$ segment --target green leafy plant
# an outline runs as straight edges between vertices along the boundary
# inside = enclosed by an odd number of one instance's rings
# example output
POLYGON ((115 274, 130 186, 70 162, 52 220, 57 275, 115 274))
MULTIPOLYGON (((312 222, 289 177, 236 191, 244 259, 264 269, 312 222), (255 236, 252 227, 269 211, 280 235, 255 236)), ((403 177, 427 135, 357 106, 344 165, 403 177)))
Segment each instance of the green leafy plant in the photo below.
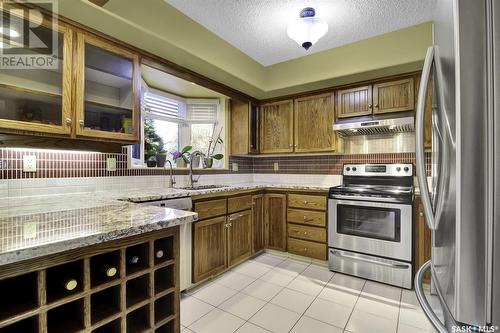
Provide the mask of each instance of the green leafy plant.
POLYGON ((144 157, 146 161, 149 161, 152 156, 156 157, 155 156, 164 149, 164 143, 162 138, 157 134, 156 129, 154 125, 154 121, 150 119, 146 119, 144 122, 144 152, 145 156, 144 157))

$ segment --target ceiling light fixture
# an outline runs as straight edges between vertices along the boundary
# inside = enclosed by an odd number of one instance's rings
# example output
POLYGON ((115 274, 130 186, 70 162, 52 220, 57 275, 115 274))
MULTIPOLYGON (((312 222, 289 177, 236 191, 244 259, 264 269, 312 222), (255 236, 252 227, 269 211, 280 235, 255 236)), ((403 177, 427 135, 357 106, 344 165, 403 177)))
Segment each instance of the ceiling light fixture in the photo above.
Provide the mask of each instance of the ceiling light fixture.
POLYGON ((300 13, 300 19, 299 19, 288 26, 287 31, 288 36, 292 39, 296 41, 302 47, 307 50, 313 45, 322 37, 327 33, 328 29, 328 24, 320 18, 315 17, 315 9, 311 7, 307 7, 302 9, 300 13))

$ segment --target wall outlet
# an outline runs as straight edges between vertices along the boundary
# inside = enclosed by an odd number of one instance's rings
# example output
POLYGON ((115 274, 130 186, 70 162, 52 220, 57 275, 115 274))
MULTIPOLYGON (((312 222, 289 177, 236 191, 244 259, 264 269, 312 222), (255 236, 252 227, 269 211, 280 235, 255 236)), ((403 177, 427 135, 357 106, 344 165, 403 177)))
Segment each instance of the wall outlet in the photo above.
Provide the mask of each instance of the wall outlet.
POLYGON ((107 171, 112 172, 116 171, 116 158, 107 158, 106 161, 106 167, 107 171))
POLYGON ((26 172, 36 172, 37 168, 36 163, 36 156, 32 155, 24 155, 23 158, 23 171, 26 172))
POLYGON ((274 162, 273 166, 274 164, 274 171, 278 171, 279 169, 279 163, 278 162, 274 162))
POLYGON ((239 168, 238 163, 232 163, 232 171, 234 172, 238 172, 239 168))
POLYGON ((23 224, 23 237, 25 240, 35 238, 37 235, 37 223, 35 222, 28 222, 23 224))

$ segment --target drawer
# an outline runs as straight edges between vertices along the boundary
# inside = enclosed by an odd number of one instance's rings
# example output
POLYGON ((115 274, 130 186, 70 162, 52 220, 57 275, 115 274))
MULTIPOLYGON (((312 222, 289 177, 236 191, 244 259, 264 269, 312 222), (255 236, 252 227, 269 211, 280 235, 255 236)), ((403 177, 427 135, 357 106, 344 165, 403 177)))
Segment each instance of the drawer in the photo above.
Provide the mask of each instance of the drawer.
POLYGON ((303 224, 315 226, 326 227, 326 212, 313 211, 294 209, 288 209, 287 214, 287 218, 288 222, 298 223, 303 224))
POLYGON ((202 201, 194 203, 195 211, 198 215, 199 220, 217 216, 226 215, 227 205, 227 199, 217 199, 219 200, 202 201))
POLYGON ((326 196, 309 195, 295 194, 289 194, 288 199, 288 207, 301 208, 310 209, 321 210, 325 211, 327 203, 326 196))
POLYGON ((312 227, 304 226, 293 224, 288 224, 288 237, 299 238, 301 239, 314 241, 318 242, 322 242, 326 243, 326 229, 324 228, 312 227))
POLYGON ((231 213, 249 209, 252 207, 252 196, 250 195, 246 195, 248 196, 243 196, 228 198, 228 211, 229 215, 231 213))
POLYGON ((288 238, 288 252, 295 254, 317 259, 323 260, 327 260, 327 245, 303 240, 300 240, 292 238, 288 238))

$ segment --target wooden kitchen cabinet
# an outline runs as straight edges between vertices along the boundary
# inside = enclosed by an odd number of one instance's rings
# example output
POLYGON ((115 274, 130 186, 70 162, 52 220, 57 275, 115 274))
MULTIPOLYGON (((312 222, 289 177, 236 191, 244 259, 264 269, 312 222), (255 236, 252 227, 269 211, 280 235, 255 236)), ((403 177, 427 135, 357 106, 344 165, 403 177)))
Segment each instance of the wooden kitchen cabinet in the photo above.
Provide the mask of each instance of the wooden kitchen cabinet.
POLYGON ((407 78, 399 80, 377 83, 373 84, 373 110, 374 114, 378 114, 414 110, 414 78, 407 78))
POLYGON ((277 102, 265 104, 261 106, 260 115, 261 120, 260 121, 260 153, 290 153, 294 151, 293 142, 293 100, 285 100, 277 102))
POLYGON ((225 270, 227 266, 227 221, 226 216, 222 216, 194 223, 193 230, 193 282, 196 283, 225 270))
POLYGON ((228 244, 228 266, 232 266, 249 258, 252 254, 252 210, 248 209, 228 216, 228 224, 227 229, 228 236, 227 240, 228 244))
POLYGON ((288 196, 287 233, 288 252, 295 254, 322 260, 327 260, 327 233, 326 214, 327 204, 326 195, 289 193, 288 196))
POLYGON ((230 120, 231 124, 230 129, 230 140, 231 154, 236 155, 241 155, 258 153, 259 149, 259 127, 258 108, 255 104, 248 102, 242 102, 232 98, 231 103, 230 120))
POLYGON ((286 194, 281 194, 269 193, 265 195, 265 224, 266 248, 283 251, 286 251, 287 246, 286 241, 286 207, 287 203, 286 194))
POLYGON ((294 152, 313 152, 334 151, 336 147, 336 137, 332 127, 334 120, 334 97, 333 93, 324 94, 295 99, 294 112, 294 152))
POLYGON ((336 92, 337 104, 336 102, 337 117, 341 118, 358 116, 371 115, 373 110, 372 97, 372 88, 370 84, 365 86, 339 90, 336 92))
MULTIPOLYGON (((7 133, 24 134, 53 134, 70 137, 72 130, 73 119, 72 112, 72 100, 73 30, 64 25, 52 22, 45 16, 40 26, 38 22, 30 22, 26 19, 17 18, 23 21, 26 26, 30 25, 37 28, 32 28, 40 42, 49 45, 57 44, 56 54, 52 58, 52 49, 50 55, 44 54, 46 50, 34 48, 25 45, 23 52, 42 59, 47 59, 47 64, 51 61, 53 66, 45 68, 0 68, 0 130, 7 133), (57 37, 57 41, 52 41, 53 36, 57 37)), ((20 49, 23 42, 22 35, 18 37, 12 37, 10 41, 4 40, 2 41, 20 49)), ((5 10, 9 9, 10 5, 5 3, 5 10)), ((10 11, 9 14, 15 16, 16 11, 10 11)), ((0 15, 4 14, 0 10, 0 15)))
MULTIPOLYGON (((415 235, 416 235, 414 244, 415 268, 415 272, 426 262, 431 259, 431 251, 432 245, 431 232, 426 223, 425 215, 423 205, 420 196, 416 196, 414 204, 414 214, 415 224, 414 222, 415 235)), ((430 282, 430 277, 428 273, 424 278, 424 281, 430 282)))
POLYGON ((76 71, 75 107, 77 124, 76 129, 77 136, 122 141, 137 141, 139 137, 140 104, 140 82, 141 78, 139 56, 132 52, 113 45, 99 38, 86 33, 78 33, 75 53, 76 71))
POLYGON ((264 232, 265 228, 264 221, 264 195, 262 194, 252 195, 252 216, 253 228, 252 232, 253 236, 253 253, 259 252, 265 248, 265 241, 264 232))
POLYGON ((337 90, 336 106, 337 118, 342 118, 362 116, 368 116, 374 114, 381 114, 415 110, 415 102, 414 77, 408 77, 406 78, 380 81, 358 87, 349 88, 337 90))

